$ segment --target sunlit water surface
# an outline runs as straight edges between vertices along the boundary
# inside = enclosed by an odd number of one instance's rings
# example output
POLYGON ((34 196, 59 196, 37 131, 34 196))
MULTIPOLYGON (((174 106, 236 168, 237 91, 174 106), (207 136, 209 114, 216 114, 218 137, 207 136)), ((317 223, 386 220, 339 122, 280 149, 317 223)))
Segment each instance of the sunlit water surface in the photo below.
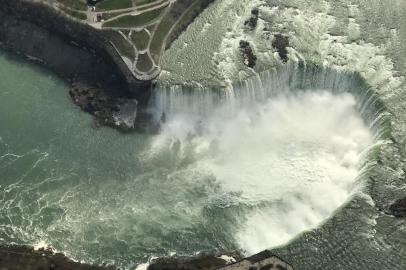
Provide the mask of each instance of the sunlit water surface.
POLYGON ((166 122, 159 135, 121 134, 109 128, 94 129, 91 118, 72 104, 68 95, 68 87, 64 82, 35 65, 2 53, 0 59, 0 243, 47 245, 77 260, 98 263, 112 263, 127 268, 148 260, 152 256, 162 256, 175 252, 182 255, 190 255, 202 250, 226 250, 243 249, 249 254, 266 248, 284 244, 302 232, 316 227, 347 201, 360 184, 356 181, 364 151, 373 143, 373 137, 356 110, 354 97, 347 93, 336 94, 318 89, 286 95, 277 95, 251 106, 212 105, 210 113, 176 110, 166 116, 166 122))

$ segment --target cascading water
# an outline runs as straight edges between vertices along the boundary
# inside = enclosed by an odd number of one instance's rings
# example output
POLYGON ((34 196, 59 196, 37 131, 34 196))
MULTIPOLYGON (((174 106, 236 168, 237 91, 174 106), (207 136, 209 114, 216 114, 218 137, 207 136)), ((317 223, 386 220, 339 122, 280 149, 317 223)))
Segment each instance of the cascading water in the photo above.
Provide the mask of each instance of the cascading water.
POLYGON ((178 86, 156 88, 152 103, 156 117, 165 120, 161 134, 155 138, 150 151, 152 156, 162 152, 177 149, 173 152, 181 161, 190 159, 187 171, 212 177, 224 190, 224 207, 243 206, 243 213, 235 236, 240 248, 247 250, 249 254, 286 243, 299 233, 317 226, 348 200, 365 179, 369 162, 367 152, 378 146, 377 142, 389 138, 390 127, 384 106, 356 74, 346 74, 313 66, 291 64, 274 71, 268 71, 238 84, 227 91, 204 89, 193 90, 178 86))
MULTIPOLYGON (((76 260, 100 264, 105 262, 129 269, 153 256, 166 256, 170 251, 182 255, 190 255, 202 250, 230 250, 242 248, 251 253, 261 249, 285 243, 304 231, 316 227, 328 217, 338 215, 335 211, 360 190, 368 178, 368 168, 374 157, 375 143, 388 137, 390 130, 383 105, 357 75, 341 73, 320 67, 291 64, 274 71, 265 72, 226 91, 211 89, 192 90, 180 87, 157 87, 150 110, 155 113, 157 121, 166 120, 159 135, 133 134, 124 136, 109 129, 92 129, 90 120, 71 105, 63 83, 29 65, 0 57, 0 66, 7 79, 0 81, 0 243, 10 243, 49 246, 76 260), (32 82, 36 91, 27 91, 27 84, 19 79, 20 75, 32 82)), ((336 226, 348 234, 347 225, 336 226)))

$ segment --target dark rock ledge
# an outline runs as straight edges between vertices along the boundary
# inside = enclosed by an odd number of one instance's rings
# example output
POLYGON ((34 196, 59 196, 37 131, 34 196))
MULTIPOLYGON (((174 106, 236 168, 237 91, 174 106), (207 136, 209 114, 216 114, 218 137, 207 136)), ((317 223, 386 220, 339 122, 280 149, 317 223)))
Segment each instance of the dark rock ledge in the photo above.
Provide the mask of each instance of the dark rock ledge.
POLYGON ((228 253, 202 253, 194 257, 178 257, 180 258, 173 257, 161 258, 154 260, 148 268, 148 270, 216 270, 231 263, 221 258, 222 254, 232 258, 236 261, 242 260, 241 254, 237 252, 230 252, 228 253))
POLYGON ((282 61, 285 63, 288 61, 288 52, 287 47, 289 47, 289 38, 286 36, 280 34, 276 34, 274 37, 272 44, 272 46, 278 53, 282 61))
POLYGON ((0 269, 5 270, 113 270, 116 269, 110 266, 92 266, 75 262, 69 259, 62 254, 55 254, 51 251, 42 249, 40 250, 36 250, 26 247, 4 246, 0 248, 0 269))
POLYGON ((243 59, 243 63, 247 66, 251 68, 254 68, 256 64, 257 58, 257 56, 255 55, 250 43, 248 41, 242 40, 241 40, 239 45, 240 47, 241 54, 243 59))
MULTIPOLYGON (((94 266, 73 261, 60 253, 55 253, 51 250, 44 249, 34 250, 33 248, 21 246, 4 246, 0 248, 0 269, 3 270, 121 270, 109 265, 94 266)), ((155 260, 149 265, 148 270, 214 270, 225 266, 232 263, 219 257, 222 255, 226 255, 233 258, 236 262, 242 259, 241 255, 237 252, 231 252, 229 253, 203 253, 193 257, 174 257, 160 258, 155 260)))
POLYGON ((406 218, 406 197, 396 201, 392 204, 390 205, 388 213, 389 214, 399 218, 406 218))
POLYGON ((255 8, 251 10, 251 14, 250 18, 245 21, 244 24, 250 31, 252 31, 257 27, 259 16, 259 9, 257 8, 255 8))

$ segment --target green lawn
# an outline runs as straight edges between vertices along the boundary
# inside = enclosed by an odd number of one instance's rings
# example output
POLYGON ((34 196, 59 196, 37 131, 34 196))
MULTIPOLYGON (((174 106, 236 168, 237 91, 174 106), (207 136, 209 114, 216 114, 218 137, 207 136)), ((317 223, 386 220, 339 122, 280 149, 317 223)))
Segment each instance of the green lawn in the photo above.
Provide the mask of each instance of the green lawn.
POLYGON ((133 60, 135 57, 135 53, 133 48, 132 45, 117 32, 113 30, 107 30, 105 32, 109 39, 115 46, 121 55, 133 60))
POLYGON ((81 10, 85 10, 87 9, 87 5, 85 0, 56 0, 60 3, 69 8, 74 9, 81 10))
POLYGON ((132 6, 132 0, 104 0, 104 1, 97 4, 98 9, 103 10, 111 10, 120 9, 131 8, 132 6))
POLYGON ((153 65, 152 61, 151 60, 147 54, 139 54, 138 59, 136 66, 139 71, 143 72, 147 72, 152 69, 153 65))
POLYGON ((159 60, 162 48, 164 46, 164 42, 165 38, 173 25, 175 24, 176 20, 176 18, 166 15, 162 20, 154 32, 150 46, 150 50, 151 54, 155 61, 155 62, 159 62, 159 60))
POLYGON ((139 15, 133 16, 130 15, 121 17, 115 20, 107 22, 103 24, 103 27, 122 27, 126 28, 142 26, 151 22, 158 18, 161 14, 163 10, 164 9, 158 9, 146 12, 145 12, 139 15))
POLYGON ((155 2, 158 0, 135 0, 133 1, 135 5, 141 5, 155 2))
POLYGON ((146 31, 144 30, 143 30, 139 32, 133 32, 131 36, 131 39, 134 44, 137 48, 139 50, 143 50, 147 48, 149 41, 150 37, 146 31))
POLYGON ((71 16, 81 20, 85 20, 87 19, 87 15, 84 13, 79 12, 71 10, 64 8, 61 9, 67 14, 71 16))

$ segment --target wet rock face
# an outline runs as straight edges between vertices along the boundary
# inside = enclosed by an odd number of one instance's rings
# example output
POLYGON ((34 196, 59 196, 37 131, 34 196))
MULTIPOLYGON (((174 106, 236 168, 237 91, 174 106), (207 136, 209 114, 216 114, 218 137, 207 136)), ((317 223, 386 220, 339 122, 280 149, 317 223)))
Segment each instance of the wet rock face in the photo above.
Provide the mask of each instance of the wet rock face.
POLYGON ((288 53, 287 48, 289 45, 289 38, 280 34, 276 34, 272 43, 272 47, 277 51, 282 61, 286 63, 288 60, 288 53))
POLYGON ((396 217, 402 218, 406 218, 406 197, 402 199, 400 199, 398 200, 389 207, 389 212, 396 217))
POLYGON ((84 84, 78 82, 74 82, 69 92, 70 97, 71 97, 73 102, 77 105, 84 111, 95 116, 96 118, 96 125, 113 125, 114 122, 111 116, 113 112, 120 110, 117 106, 112 105, 115 103, 112 98, 106 95, 101 91, 94 87, 88 86, 84 84))
POLYGON ((115 128, 122 132, 129 132, 133 131, 151 133, 156 133, 159 131, 161 123, 154 122, 153 116, 143 104, 138 102, 135 98, 119 96, 105 91, 101 88, 78 81, 72 81, 69 93, 72 101, 84 111, 94 116, 96 127, 106 126, 115 128))
POLYGON ((255 55, 251 46, 249 42, 242 40, 240 42, 240 48, 242 55, 243 59, 243 63, 247 66, 251 68, 255 67, 257 59, 256 55, 255 55))
POLYGON ((94 266, 73 262, 62 254, 56 254, 49 250, 39 249, 41 250, 33 250, 32 248, 11 246, 9 247, 0 247, 0 269, 15 270, 38 270, 42 269, 47 270, 118 270, 113 267, 103 266, 94 266))
POLYGON ((73 102, 77 105, 84 111, 94 116, 96 125, 97 127, 102 126, 108 126, 120 129, 120 130, 127 131, 135 128, 136 106, 134 108, 134 117, 131 123, 124 121, 118 121, 116 116, 119 115, 122 109, 122 105, 128 111, 127 105, 132 103, 130 99, 126 100, 120 98, 112 97, 96 87, 87 85, 79 82, 73 82, 69 94, 73 102))
POLYGON ((249 28, 248 29, 252 31, 253 30, 256 28, 258 21, 259 16, 259 12, 258 8, 253 8, 251 12, 251 17, 247 20, 244 23, 245 26, 249 28))
MULTIPOLYGON (((230 263, 224 259, 220 258, 220 254, 203 255, 204 254, 197 257, 187 258, 181 259, 183 258, 160 258, 154 261, 148 268, 148 270, 212 270, 220 268, 225 266, 230 263)), ((238 260, 243 259, 239 253, 231 253, 226 255, 238 260)))

